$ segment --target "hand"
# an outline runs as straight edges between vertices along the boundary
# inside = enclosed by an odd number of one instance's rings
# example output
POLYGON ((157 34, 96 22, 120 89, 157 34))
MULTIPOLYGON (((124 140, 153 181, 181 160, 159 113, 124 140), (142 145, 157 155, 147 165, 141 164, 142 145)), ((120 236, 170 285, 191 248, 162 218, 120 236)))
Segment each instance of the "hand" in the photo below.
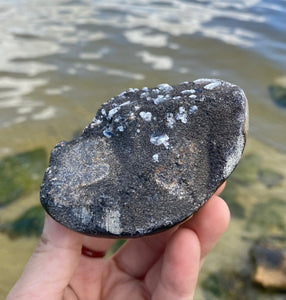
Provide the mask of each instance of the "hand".
POLYGON ((95 251, 104 252, 111 246, 114 240, 83 236, 64 227, 47 216, 40 242, 25 268, 21 277, 7 296, 7 300, 56 300, 63 299, 102 300, 107 299, 138 300, 142 299, 167 300, 193 299, 197 279, 202 262, 207 253, 211 250, 228 226, 229 220, 229 211, 225 202, 217 196, 221 189, 190 219, 184 223, 160 234, 129 240, 110 258, 94 258, 81 255, 82 245, 95 251))

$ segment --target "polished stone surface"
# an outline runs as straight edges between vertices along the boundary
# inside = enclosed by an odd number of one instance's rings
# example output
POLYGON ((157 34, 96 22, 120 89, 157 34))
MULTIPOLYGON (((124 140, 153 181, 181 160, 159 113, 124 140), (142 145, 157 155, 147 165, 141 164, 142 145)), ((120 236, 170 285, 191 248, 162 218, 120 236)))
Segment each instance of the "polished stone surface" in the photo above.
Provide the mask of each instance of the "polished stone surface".
POLYGON ((45 174, 41 190, 41 202, 45 209, 55 220, 69 228, 89 235, 113 237, 135 237, 162 231, 184 221, 203 205, 232 172, 240 160, 245 144, 248 118, 247 101, 243 91, 238 86, 216 79, 199 79, 192 82, 184 82, 175 86, 161 84, 154 88, 130 89, 111 99, 101 106, 92 122, 86 127, 81 137, 69 142, 60 142, 51 153, 50 164, 45 174))

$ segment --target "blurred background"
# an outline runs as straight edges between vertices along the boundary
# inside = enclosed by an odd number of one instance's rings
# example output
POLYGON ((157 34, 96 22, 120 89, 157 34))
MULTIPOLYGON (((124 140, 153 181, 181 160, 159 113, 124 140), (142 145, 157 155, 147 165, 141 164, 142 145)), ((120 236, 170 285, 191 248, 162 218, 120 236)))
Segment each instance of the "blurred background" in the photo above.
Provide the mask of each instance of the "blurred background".
POLYGON ((93 118, 99 106, 110 98, 129 88, 153 87, 161 83, 174 84, 199 78, 218 78, 232 82, 243 88, 249 100, 250 112, 250 129, 248 143, 241 163, 229 180, 223 195, 230 207, 232 214, 231 224, 225 235, 206 261, 202 270, 195 299, 242 299, 286 299, 286 239, 286 18, 286 0, 189 0, 107 0, 0 0, 0 299, 5 296, 20 274, 38 239, 43 221, 43 212, 39 203, 39 189, 51 150, 59 140, 69 140, 78 135, 93 118))

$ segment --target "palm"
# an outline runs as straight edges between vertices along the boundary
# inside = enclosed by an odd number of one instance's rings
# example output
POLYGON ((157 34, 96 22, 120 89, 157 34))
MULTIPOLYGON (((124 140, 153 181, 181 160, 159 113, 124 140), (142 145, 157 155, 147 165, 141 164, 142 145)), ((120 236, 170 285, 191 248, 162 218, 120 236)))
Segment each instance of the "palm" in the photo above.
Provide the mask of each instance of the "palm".
MULTIPOLYGON (((117 299, 128 299, 131 293, 135 299, 145 299, 143 295, 145 291, 145 289, 140 281, 119 270, 111 261, 100 263, 96 262, 92 264, 95 268, 87 276, 86 271, 90 271, 86 265, 82 265, 77 271, 68 288, 71 288, 70 294, 74 294, 80 299, 117 299)), ((70 300, 70 296, 66 296, 65 299, 70 300)))
MULTIPOLYGON (((89 258, 85 256, 81 256, 79 264, 68 288, 67 294, 76 296, 80 299, 169 299, 179 299, 189 295, 191 299, 195 286, 200 265, 203 258, 211 249, 227 223, 228 215, 214 214, 212 209, 220 204, 213 201, 207 205, 194 217, 179 227, 174 228, 166 232, 156 235, 128 241, 118 252, 109 259, 101 258, 89 258)), ((84 242, 89 248, 102 251, 107 250, 112 243, 111 240, 92 238, 85 238, 84 242)), ((71 300, 70 296, 66 299, 71 300)))
MULTIPOLYGON (((80 299, 100 299, 98 300, 107 299, 129 299, 131 294, 135 299, 146 299, 147 293, 149 294, 143 280, 134 276, 133 276, 126 271, 120 269, 115 259, 108 259, 110 260, 81 257, 80 259, 80 263, 68 288, 71 294, 73 293, 80 299)), ((64 297, 68 300, 70 300, 70 297, 64 297)))
MULTIPOLYGON (((80 262, 76 271, 66 292, 66 299, 70 300, 72 295, 80 299, 139 299, 151 299, 153 294, 165 292, 172 293, 178 293, 178 289, 173 286, 174 281, 171 280, 173 277, 171 256, 176 253, 169 253, 170 245, 168 243, 168 251, 164 250, 174 230, 154 236, 135 240, 128 241, 114 256, 107 260, 103 258, 90 258, 83 256, 80 258, 80 262), (168 263, 164 262, 168 259, 168 263)), ((194 234, 185 229, 181 236, 177 233, 172 239, 179 241, 177 237, 182 240, 184 235, 194 234)), ((85 243, 94 243, 96 239, 90 239, 89 242, 86 238, 85 243)), ((108 241, 104 240, 102 242, 108 245, 108 241)), ((162 294, 161 299, 167 299, 162 294)), ((185 258, 182 259, 185 265, 185 258)), ((178 294, 174 299, 177 299, 178 294)))
POLYGON ((71 231, 56 223, 48 217, 46 221, 40 244, 27 265, 20 279, 8 295, 7 299, 29 300, 36 299, 79 300, 130 299, 135 300, 148 299, 163 300, 174 299, 192 299, 200 267, 203 259, 216 243, 227 227, 229 219, 229 211, 224 201, 216 195, 189 220, 181 225, 159 234, 127 241, 111 258, 93 258, 80 255, 82 245, 94 251, 107 251, 114 241, 105 239, 86 237, 71 231))
MULTIPOLYGON (((90 258, 83 256, 80 258, 80 262, 68 288, 68 294, 74 294, 80 299, 130 299, 132 294, 132 299, 150 299, 160 279, 161 267, 162 267, 163 255, 167 242, 174 231, 173 230, 158 235, 135 240, 130 240, 114 255, 110 259, 100 258, 90 258)), ((98 244, 98 239, 88 238, 83 242, 89 246, 98 244)), ((101 240, 101 250, 110 246, 111 240, 101 240)))

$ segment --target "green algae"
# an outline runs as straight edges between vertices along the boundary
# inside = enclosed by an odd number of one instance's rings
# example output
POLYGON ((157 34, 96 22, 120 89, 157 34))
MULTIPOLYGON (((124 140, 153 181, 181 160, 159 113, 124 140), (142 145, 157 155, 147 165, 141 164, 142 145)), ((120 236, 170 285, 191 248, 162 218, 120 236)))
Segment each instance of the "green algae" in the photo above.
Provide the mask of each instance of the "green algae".
POLYGON ((236 272, 225 270, 221 270, 217 272, 210 273, 208 277, 202 282, 202 286, 204 290, 205 299, 209 300, 213 299, 226 300, 241 300, 243 294, 243 299, 248 300, 257 299, 257 293, 254 289, 249 289, 250 281, 248 274, 244 274, 236 272))
POLYGON ((267 202, 259 203, 255 204, 252 208, 250 216, 246 226, 247 230, 254 232, 260 235, 261 237, 273 234, 273 233, 278 234, 286 234, 286 221, 285 217, 286 207, 286 203, 283 199, 275 198, 270 198, 267 202))
POLYGON ((285 299, 285 293, 280 291, 267 290, 256 284, 252 282, 251 277, 250 270, 245 269, 240 271, 232 270, 227 270, 222 269, 211 273, 202 281, 202 286, 203 290, 204 300, 242 300, 240 299, 249 300, 257 299, 264 300, 280 300, 285 299))
POLYGON ((39 189, 42 179, 43 174, 47 164, 47 155, 45 150, 41 148, 35 150, 18 154, 4 158, 0 162, 0 206, 7 204, 15 200, 19 197, 29 193, 34 190, 39 189))
POLYGON ((270 188, 274 186, 276 186, 280 184, 284 177, 279 173, 273 170, 268 168, 265 168, 258 171, 258 180, 267 187, 270 188))
POLYGON ((126 240, 124 239, 120 239, 116 240, 113 244, 108 250, 106 254, 106 257, 110 257, 111 256, 117 251, 125 244, 126 240))
POLYGON ((234 181, 230 179, 227 184, 221 195, 221 197, 225 200, 228 205, 232 216, 238 218, 244 218, 245 216, 245 208, 239 203, 237 199, 239 194, 239 191, 238 184, 234 181))
POLYGON ((248 186, 257 182, 257 173, 260 167, 262 162, 262 158, 258 155, 253 153, 250 153, 243 157, 240 162, 233 174, 231 176, 232 180, 243 186, 248 186))
POLYGON ((231 213, 231 216, 237 218, 243 219, 244 218, 246 213, 245 214, 245 209, 239 202, 235 201, 230 201, 232 202, 227 202, 228 205, 231 213))
POLYGON ((41 205, 37 205, 28 209, 21 215, 15 220, 7 225, 5 230, 4 230, 10 237, 15 238, 22 236, 27 237, 33 237, 31 236, 39 237, 41 234, 44 222, 44 211, 41 205))
POLYGON ((232 216, 238 218, 244 218, 246 213, 244 207, 238 200, 242 188, 243 189, 248 188, 253 184, 257 183, 257 176, 260 166, 262 162, 262 158, 258 155, 253 153, 250 153, 242 157, 239 164, 233 173, 228 180, 228 182, 224 190, 221 195, 222 197, 227 203, 230 209, 232 216))
POLYGON ((275 104, 281 107, 286 108, 286 88, 282 86, 276 85, 271 85, 269 88, 269 92, 272 99, 275 104))

